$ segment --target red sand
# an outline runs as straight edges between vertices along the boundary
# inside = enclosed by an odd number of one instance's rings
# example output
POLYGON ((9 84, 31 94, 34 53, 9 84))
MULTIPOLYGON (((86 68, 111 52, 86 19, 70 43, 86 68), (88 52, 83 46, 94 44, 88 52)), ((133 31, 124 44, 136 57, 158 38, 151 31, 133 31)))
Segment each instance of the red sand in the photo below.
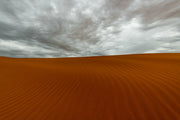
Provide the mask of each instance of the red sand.
POLYGON ((24 59, 8 58, 0 57, 0 120, 180 120, 180 54, 148 54, 146 55, 126 55, 118 56, 96 57, 72 58, 42 59, 24 59))

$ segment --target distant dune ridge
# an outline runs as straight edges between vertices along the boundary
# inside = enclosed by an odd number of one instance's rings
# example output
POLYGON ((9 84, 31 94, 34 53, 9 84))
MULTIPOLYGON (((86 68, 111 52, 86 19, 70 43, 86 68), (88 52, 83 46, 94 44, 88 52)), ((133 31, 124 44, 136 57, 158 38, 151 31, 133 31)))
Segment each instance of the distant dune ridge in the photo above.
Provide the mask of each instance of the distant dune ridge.
POLYGON ((180 120, 180 54, 176 53, 168 53, 166 54, 149 54, 127 55, 114 56, 94 57, 70 58, 52 58, 46 59, 34 58, 10 58, 0 57, 0 120, 180 120))

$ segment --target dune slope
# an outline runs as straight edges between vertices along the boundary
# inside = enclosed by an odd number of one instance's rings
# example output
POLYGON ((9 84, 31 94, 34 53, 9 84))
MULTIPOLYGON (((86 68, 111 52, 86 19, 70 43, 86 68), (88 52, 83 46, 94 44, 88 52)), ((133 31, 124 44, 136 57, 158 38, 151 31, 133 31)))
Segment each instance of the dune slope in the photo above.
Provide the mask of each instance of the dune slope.
POLYGON ((22 59, 0 57, 0 120, 180 120, 180 54, 144 54, 140 55, 130 55, 98 57, 70 58, 44 59, 30 59, 26 58, 22 59))

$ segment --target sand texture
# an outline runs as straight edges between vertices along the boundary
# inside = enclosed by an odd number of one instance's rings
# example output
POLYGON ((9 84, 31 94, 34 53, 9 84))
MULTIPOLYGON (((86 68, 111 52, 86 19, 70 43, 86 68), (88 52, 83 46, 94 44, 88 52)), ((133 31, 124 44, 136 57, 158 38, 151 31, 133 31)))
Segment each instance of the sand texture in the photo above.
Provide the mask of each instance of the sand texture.
POLYGON ((128 55, 96 57, 70 58, 54 58, 50 59, 24 58, 12 58, 0 57, 0 120, 180 120, 180 54, 166 53, 168 54, 150 54, 128 55))

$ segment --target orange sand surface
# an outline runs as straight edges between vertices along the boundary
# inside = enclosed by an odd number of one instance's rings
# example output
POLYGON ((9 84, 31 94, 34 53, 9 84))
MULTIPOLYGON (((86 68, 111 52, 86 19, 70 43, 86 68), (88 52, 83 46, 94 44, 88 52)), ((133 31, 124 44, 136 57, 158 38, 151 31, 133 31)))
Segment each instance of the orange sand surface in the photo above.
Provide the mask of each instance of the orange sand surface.
POLYGON ((149 54, 127 55, 114 56, 94 57, 70 58, 49 58, 45 59, 33 58, 35 59, 27 58, 12 58, 0 57, 0 120, 180 120, 180 54, 166 53, 168 54, 149 54))

